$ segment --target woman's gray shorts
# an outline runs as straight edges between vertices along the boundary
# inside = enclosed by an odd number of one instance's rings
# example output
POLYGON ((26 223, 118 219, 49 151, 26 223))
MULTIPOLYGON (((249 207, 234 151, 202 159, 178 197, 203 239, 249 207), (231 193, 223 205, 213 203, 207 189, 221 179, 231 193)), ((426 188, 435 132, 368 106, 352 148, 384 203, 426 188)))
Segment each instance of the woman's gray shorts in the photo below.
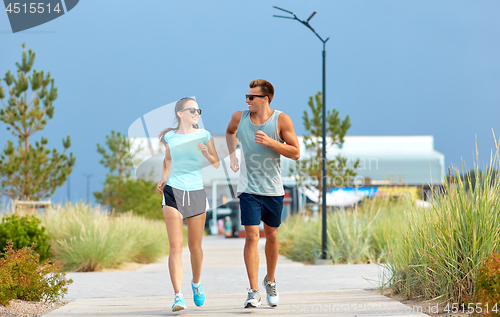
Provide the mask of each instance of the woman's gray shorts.
POLYGON ((183 218, 188 218, 196 216, 201 214, 205 212, 208 208, 208 202, 205 191, 204 189, 192 191, 186 191, 171 187, 170 185, 165 185, 163 192, 163 199, 162 206, 167 206, 172 207, 178 210, 181 214, 183 218))

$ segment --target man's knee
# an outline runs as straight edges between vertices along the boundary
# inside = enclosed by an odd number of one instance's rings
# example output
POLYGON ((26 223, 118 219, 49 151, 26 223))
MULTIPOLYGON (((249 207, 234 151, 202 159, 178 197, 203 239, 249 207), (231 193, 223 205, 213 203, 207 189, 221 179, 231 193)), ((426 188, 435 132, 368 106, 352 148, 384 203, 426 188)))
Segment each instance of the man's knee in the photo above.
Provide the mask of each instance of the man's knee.
POLYGON ((277 232, 270 233, 266 234, 266 242, 273 243, 278 243, 278 236, 277 232))
POLYGON ((277 242, 278 240, 278 228, 276 227, 270 227, 266 225, 265 224, 264 230, 266 241, 273 242, 277 242))
POLYGON ((259 230, 249 230, 247 229, 245 233, 245 237, 246 243, 255 244, 257 244, 259 240, 260 235, 259 234, 259 230))
POLYGON ((277 232, 275 233, 270 233, 266 234, 266 243, 274 244, 278 244, 278 236, 277 232))

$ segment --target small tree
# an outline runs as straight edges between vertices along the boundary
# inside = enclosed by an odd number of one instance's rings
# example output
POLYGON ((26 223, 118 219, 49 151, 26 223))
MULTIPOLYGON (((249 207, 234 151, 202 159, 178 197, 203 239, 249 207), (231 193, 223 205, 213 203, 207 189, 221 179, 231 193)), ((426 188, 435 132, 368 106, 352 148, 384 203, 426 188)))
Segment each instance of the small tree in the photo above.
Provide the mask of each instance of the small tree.
POLYGON ((97 143, 97 151, 104 156, 99 162, 111 171, 106 176, 103 190, 99 192, 93 192, 94 196, 99 203, 109 206, 110 208, 119 212, 133 211, 134 213, 144 215, 151 218, 162 218, 161 207, 161 197, 156 191, 156 185, 154 182, 140 179, 135 179, 131 177, 131 172, 133 167, 135 156, 140 149, 132 149, 130 139, 123 135, 119 132, 111 131, 111 135, 106 135, 106 145, 108 146, 110 153, 103 147, 97 143))
POLYGON ((48 120, 52 119, 54 112, 53 102, 57 97, 57 90, 54 86, 54 79, 50 78, 50 73, 39 72, 35 70, 29 75, 34 63, 35 53, 30 50, 27 55, 24 43, 23 45, 22 64, 16 63, 18 69, 17 79, 8 71, 4 79, 9 95, 5 104, 4 98, 6 98, 4 87, 0 84, 0 98, 2 102, 2 108, 0 108, 0 119, 18 140, 17 147, 9 139, 0 157, 0 192, 13 199, 36 200, 50 196, 55 192, 56 188, 62 186, 71 172, 75 161, 72 152, 69 157, 64 153, 71 145, 69 135, 62 140, 64 150, 61 154, 55 149, 51 150, 46 148, 48 140, 43 137, 32 146, 29 139, 35 132, 43 130, 48 120), (32 91, 28 97, 28 90, 32 91))
MULTIPOLYGON (((297 161, 296 166, 290 170, 294 175, 299 186, 314 187, 318 188, 319 192, 319 200, 321 200, 322 190, 322 119, 322 93, 318 92, 314 97, 310 96, 308 104, 313 116, 310 117, 307 111, 304 111, 303 120, 304 126, 307 132, 303 138, 306 149, 314 154, 310 157, 297 161)), ((334 160, 326 159, 326 166, 327 186, 332 187, 346 186, 352 184, 352 178, 357 175, 354 171, 359 165, 359 159, 354 162, 349 166, 350 161, 338 154, 334 160)), ((326 118, 326 144, 327 148, 334 145, 340 145, 344 142, 344 138, 351 125, 348 114, 344 120, 339 119, 339 112, 335 109, 332 111, 328 110, 326 118)))

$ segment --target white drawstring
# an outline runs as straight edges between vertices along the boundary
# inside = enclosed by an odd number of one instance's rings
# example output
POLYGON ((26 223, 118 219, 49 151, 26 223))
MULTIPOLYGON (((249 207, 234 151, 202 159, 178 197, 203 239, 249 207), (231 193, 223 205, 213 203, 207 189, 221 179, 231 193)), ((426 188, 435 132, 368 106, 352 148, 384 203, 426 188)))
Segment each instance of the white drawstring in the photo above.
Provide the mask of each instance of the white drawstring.
MULTIPOLYGON (((187 193, 188 202, 188 206, 190 206, 190 200, 189 191, 187 192, 188 194, 187 193)), ((184 202, 184 198, 186 193, 186 191, 183 191, 183 202, 182 206, 185 206, 184 202)))

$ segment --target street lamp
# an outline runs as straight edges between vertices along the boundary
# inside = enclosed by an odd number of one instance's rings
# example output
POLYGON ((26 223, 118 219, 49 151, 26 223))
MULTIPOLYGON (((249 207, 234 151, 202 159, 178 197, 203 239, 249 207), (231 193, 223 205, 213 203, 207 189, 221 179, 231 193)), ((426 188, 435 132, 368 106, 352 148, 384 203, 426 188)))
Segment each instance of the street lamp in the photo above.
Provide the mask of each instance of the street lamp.
POLYGON ((323 61, 322 80, 322 249, 321 258, 326 260, 326 244, 327 232, 326 228, 327 224, 326 205, 326 110, 325 87, 325 66, 326 52, 325 45, 329 38, 323 40, 309 24, 309 22, 312 18, 318 11, 314 11, 307 20, 303 21, 297 18, 297 16, 293 12, 280 8, 276 6, 272 6, 275 8, 293 15, 293 17, 287 16, 273 15, 274 17, 290 19, 298 21, 304 25, 308 28, 322 41, 323 45, 322 57, 323 61))
POLYGON ((82 174, 86 177, 87 181, 87 203, 90 203, 90 178, 94 175, 90 174, 84 174, 86 173, 82 174))

